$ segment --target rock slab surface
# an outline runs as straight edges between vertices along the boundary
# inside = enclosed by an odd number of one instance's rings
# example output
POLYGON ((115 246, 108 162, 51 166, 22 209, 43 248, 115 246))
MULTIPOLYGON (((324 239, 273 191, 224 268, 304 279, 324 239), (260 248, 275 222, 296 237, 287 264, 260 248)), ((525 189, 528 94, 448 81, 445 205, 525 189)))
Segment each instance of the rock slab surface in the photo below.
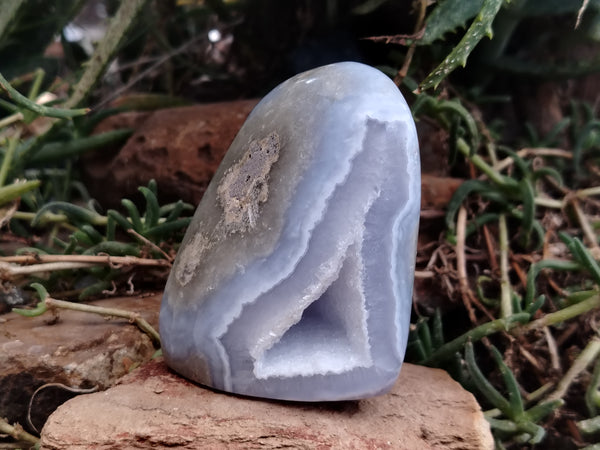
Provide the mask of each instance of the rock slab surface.
MULTIPOLYGON (((9 422, 25 424, 29 400, 37 388, 48 383, 60 383, 70 387, 106 389, 129 371, 134 364, 140 364, 150 359, 155 350, 149 337, 125 319, 108 320, 98 315, 74 311, 62 310, 55 316, 48 312, 41 316, 28 318, 12 313, 2 315, 0 325, 0 417, 7 418, 9 422)), ((156 328, 160 295, 142 298, 138 297, 109 299, 90 303, 100 306, 116 308, 138 312, 156 328)), ((54 387, 49 387, 37 395, 32 406, 32 420, 35 426, 40 428, 47 416, 64 400, 64 390, 54 387)))
POLYGON ((215 392, 195 385, 169 371, 162 359, 148 363, 122 379, 119 384, 103 392, 80 396, 68 401, 52 414, 42 432, 41 449, 103 449, 175 447, 189 449, 256 449, 292 448, 311 449, 493 449, 493 442, 489 427, 474 397, 441 370, 404 364, 399 379, 389 394, 361 401, 321 403, 296 403, 251 399, 215 392))

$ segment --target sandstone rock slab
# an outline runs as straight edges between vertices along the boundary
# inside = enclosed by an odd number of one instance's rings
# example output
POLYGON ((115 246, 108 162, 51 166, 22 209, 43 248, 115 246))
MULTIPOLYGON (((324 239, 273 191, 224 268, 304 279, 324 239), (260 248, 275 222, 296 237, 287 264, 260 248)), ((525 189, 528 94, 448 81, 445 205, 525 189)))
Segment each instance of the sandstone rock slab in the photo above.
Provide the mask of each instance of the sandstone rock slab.
POLYGON ((49 450, 60 449, 101 449, 174 447, 190 449, 207 448, 213 449, 328 448, 361 449, 493 449, 493 442, 490 430, 474 397, 441 370, 405 364, 398 380, 389 394, 361 401, 318 403, 297 403, 244 398, 213 391, 193 384, 169 371, 163 361, 159 359, 150 362, 123 378, 117 385, 103 392, 80 396, 65 403, 52 414, 42 431, 41 448, 49 450))
MULTIPOLYGON (((0 327, 0 417, 25 425, 29 400, 37 388, 48 383, 61 383, 70 387, 107 389, 136 365, 149 360, 155 351, 153 344, 148 336, 123 319, 108 320, 98 315, 74 311, 61 310, 55 317, 49 312, 41 316, 28 318, 12 313, 3 315, 0 327)), ((144 297, 132 297, 108 299, 90 303, 106 307, 118 308, 138 312, 153 326, 157 327, 160 295, 144 297)), ((47 392, 41 391, 32 407, 32 422, 39 429, 47 417, 65 398, 65 392, 58 388, 50 388, 47 392)))

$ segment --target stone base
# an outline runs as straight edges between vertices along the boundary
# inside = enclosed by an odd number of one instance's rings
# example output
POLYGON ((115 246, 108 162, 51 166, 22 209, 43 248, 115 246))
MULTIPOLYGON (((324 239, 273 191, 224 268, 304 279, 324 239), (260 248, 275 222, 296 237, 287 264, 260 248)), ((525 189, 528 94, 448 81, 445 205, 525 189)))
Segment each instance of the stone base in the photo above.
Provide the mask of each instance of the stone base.
POLYGON ((80 396, 65 403, 51 415, 42 432, 41 449, 105 449, 174 447, 192 449, 306 448, 375 449, 493 449, 493 442, 490 430, 474 397, 441 370, 405 364, 398 380, 391 392, 385 395, 362 401, 319 403, 293 403, 239 397, 210 390, 194 384, 171 372, 160 358, 148 363, 122 379, 119 384, 103 392, 80 396))

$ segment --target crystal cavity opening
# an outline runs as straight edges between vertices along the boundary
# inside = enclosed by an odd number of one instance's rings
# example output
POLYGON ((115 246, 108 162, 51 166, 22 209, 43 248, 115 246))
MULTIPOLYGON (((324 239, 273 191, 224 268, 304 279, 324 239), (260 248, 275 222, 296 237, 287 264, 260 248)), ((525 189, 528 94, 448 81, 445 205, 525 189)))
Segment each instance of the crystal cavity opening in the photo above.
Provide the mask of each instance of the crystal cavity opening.
POLYGON ((262 354, 255 362, 254 373, 257 378, 304 376, 311 376, 317 374, 340 374, 358 367, 370 367, 372 363, 367 326, 368 313, 361 281, 362 263, 356 244, 350 247, 338 277, 319 298, 314 301, 304 310, 300 320, 284 333, 280 340, 262 354))

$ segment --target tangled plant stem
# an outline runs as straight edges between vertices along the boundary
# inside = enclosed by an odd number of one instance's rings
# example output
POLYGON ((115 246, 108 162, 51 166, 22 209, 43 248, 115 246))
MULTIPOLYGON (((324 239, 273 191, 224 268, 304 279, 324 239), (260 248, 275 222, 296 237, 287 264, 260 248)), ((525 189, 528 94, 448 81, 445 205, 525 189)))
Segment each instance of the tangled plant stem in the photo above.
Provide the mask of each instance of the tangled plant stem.
POLYGON ((109 317, 117 317, 124 318, 135 324, 153 340, 158 347, 160 347, 160 336, 158 333, 139 313, 112 308, 108 308, 85 304, 74 303, 47 297, 44 301, 46 308, 59 308, 91 313, 109 317))

